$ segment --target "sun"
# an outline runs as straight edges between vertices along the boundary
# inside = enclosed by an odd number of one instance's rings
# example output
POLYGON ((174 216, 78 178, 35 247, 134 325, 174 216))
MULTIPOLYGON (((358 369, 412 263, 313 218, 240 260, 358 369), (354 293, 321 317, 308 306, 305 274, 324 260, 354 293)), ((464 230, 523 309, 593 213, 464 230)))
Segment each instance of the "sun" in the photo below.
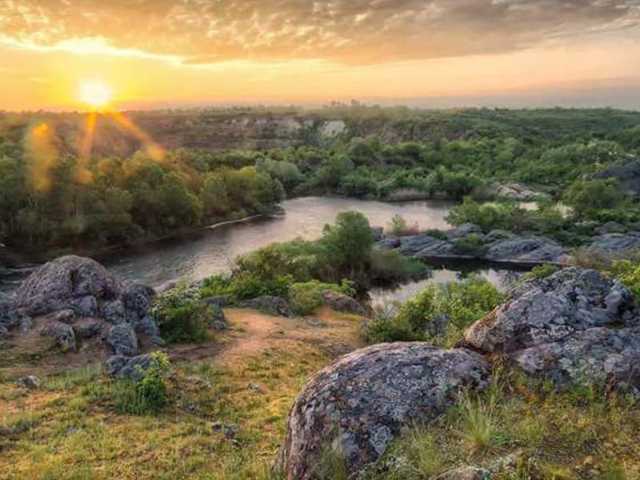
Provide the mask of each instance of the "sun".
POLYGON ((110 102, 112 98, 112 90, 108 85, 101 81, 84 81, 80 84, 79 91, 79 100, 95 109, 106 107, 110 102))

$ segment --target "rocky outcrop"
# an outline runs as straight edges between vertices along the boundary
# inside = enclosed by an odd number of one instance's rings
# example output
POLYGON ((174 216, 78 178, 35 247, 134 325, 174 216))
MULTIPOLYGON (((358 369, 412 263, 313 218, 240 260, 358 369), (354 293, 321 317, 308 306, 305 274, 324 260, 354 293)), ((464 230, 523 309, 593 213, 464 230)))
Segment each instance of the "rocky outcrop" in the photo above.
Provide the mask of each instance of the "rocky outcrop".
POLYGON ((288 419, 287 436, 279 454, 277 468, 283 471, 288 479, 304 480, 313 478, 315 466, 324 448, 332 448, 340 452, 350 473, 356 472, 364 466, 377 460, 403 427, 437 417, 456 400, 458 393, 465 389, 484 389, 488 384, 490 372, 489 365, 480 355, 465 349, 443 350, 424 343, 397 343, 378 345, 353 352, 320 372, 308 383, 295 402, 288 419))
POLYGON ((530 235, 517 235, 498 230, 483 234, 478 226, 471 224, 466 224, 439 234, 427 233, 400 238, 389 237, 378 242, 378 247, 385 249, 397 249, 401 254, 423 260, 458 260, 462 259, 490 261, 496 263, 505 263, 514 265, 531 266, 543 263, 552 263, 563 264, 569 259, 566 249, 554 241, 545 237, 530 235))
POLYGON ((636 250, 640 250, 640 232, 630 232, 628 233, 611 233, 600 235, 595 237, 589 246, 590 249, 607 253, 618 254, 636 250))
POLYGON ((566 268, 545 279, 529 281, 512 292, 511 300, 469 328, 465 334, 465 344, 481 352, 504 354, 528 374, 553 381, 559 389, 578 384, 603 386, 640 395, 640 318, 637 306, 631 292, 617 281, 609 279, 597 271, 574 268, 566 268))
POLYGON ((322 295, 324 303, 333 310, 340 312, 349 313, 362 316, 366 316, 367 314, 366 310, 358 301, 347 295, 327 290, 322 295))
POLYGON ((107 374, 116 378, 127 379, 135 381, 139 381, 143 378, 144 374, 152 365, 154 361, 152 354, 145 354, 132 357, 128 357, 121 355, 115 355, 111 357, 105 362, 104 369, 107 374))
POLYGON ((509 183, 505 184, 497 184, 492 186, 489 191, 490 195, 500 199, 516 201, 517 202, 530 202, 549 198, 549 195, 532 189, 524 185, 517 183, 509 183))
POLYGON ((0 327, 5 335, 13 329, 28 330, 33 325, 38 327, 42 335, 52 337, 63 351, 75 351, 78 347, 78 341, 100 338, 118 355, 135 356, 138 352, 138 335, 145 335, 157 344, 161 342, 157 325, 150 315, 151 308, 155 293, 150 287, 122 282, 94 260, 75 256, 66 256, 47 263, 33 272, 17 290, 11 300, 0 305, 0 327))
POLYGON ((254 309, 271 315, 280 316, 291 317, 292 313, 288 303, 284 298, 273 296, 263 296, 244 301, 238 305, 242 308, 254 309))
POLYGON ((622 189, 629 195, 636 197, 640 197, 640 159, 630 159, 626 162, 619 165, 612 166, 599 173, 594 175, 594 178, 599 179, 614 179, 618 181, 622 189))

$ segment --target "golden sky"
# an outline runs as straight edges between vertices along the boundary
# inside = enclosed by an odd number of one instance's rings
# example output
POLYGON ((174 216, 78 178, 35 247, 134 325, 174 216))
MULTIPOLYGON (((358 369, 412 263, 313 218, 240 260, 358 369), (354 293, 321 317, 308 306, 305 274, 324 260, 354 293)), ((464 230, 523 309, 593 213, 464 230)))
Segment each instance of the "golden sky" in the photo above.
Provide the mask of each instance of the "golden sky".
POLYGON ((521 95, 533 92, 581 92, 588 95, 590 89, 622 88, 621 102, 640 108, 640 0, 123 0, 0 0, 0 109, 17 110, 82 108, 78 93, 83 82, 98 81, 107 84, 114 93, 114 103, 122 108, 144 108, 204 103, 315 102, 350 99, 408 99, 459 96, 461 104, 470 96, 521 95))

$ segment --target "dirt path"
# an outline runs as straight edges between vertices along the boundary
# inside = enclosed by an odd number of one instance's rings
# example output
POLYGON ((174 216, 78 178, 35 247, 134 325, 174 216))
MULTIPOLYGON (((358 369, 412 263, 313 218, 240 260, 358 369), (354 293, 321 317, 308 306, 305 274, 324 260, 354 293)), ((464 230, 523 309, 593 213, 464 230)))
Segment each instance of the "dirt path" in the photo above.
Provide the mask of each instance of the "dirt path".
POLYGON ((233 363, 237 359, 255 355, 271 348, 295 348, 297 344, 303 343, 317 346, 322 350, 333 356, 342 354, 360 347, 362 343, 358 335, 360 319, 352 316, 339 314, 326 309, 319 310, 316 315, 305 318, 290 318, 271 316, 251 310, 241 309, 230 309, 225 312, 232 327, 231 339, 216 358, 216 362, 223 364, 233 363))

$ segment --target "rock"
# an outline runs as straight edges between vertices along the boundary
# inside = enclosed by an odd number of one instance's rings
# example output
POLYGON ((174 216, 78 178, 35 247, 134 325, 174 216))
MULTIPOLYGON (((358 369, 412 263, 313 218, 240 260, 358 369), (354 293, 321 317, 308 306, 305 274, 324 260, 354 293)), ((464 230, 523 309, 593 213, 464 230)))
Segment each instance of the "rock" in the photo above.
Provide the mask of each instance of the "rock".
POLYGON ((505 230, 495 229, 497 230, 493 230, 486 235, 484 239, 486 243, 492 243, 500 240, 504 240, 512 238, 514 234, 505 230))
POLYGON ((625 234, 615 233, 604 234, 595 237, 589 247, 591 249, 617 254, 635 250, 640 250, 640 232, 630 232, 625 234))
POLYGON ((129 379, 135 381, 139 381, 143 378, 145 373, 153 364, 154 360, 152 354, 146 354, 128 358, 121 355, 115 355, 106 360, 104 367, 106 373, 113 377, 124 379, 129 379))
POLYGON ((597 271, 569 267, 543 279, 529 281, 514 290, 511 300, 471 326, 465 333, 465 343, 482 352, 503 354, 520 366, 526 373, 551 380, 561 389, 577 383, 599 385, 606 381, 612 388, 628 390, 640 388, 640 376, 635 369, 640 365, 640 318, 633 296, 629 290, 617 281, 609 279, 597 271))
POLYGON ((135 324, 134 329, 137 333, 148 336, 154 344, 160 345, 164 343, 160 336, 160 330, 157 324, 153 318, 149 314, 135 324))
POLYGON ((288 317, 292 316, 291 310, 286 300, 280 297, 270 296, 262 296, 239 303, 241 308, 245 308, 254 309, 271 315, 288 317))
POLYGON ((68 309, 64 310, 49 315, 50 319, 55 321, 64 323, 68 324, 72 324, 76 318, 75 310, 68 309))
POLYGON ((327 290, 322 295, 324 303, 332 309, 338 312, 342 312, 354 314, 362 316, 367 316, 367 311, 361 304, 351 297, 347 295, 327 290))
POLYGON ((627 230, 625 226, 617 222, 611 221, 597 227, 595 230, 598 235, 604 235, 614 233, 625 233, 627 230))
POLYGON ((374 241, 380 241, 384 239, 384 227, 379 227, 375 226, 370 228, 373 236, 374 241))
POLYGON ((46 323, 40 332, 42 336, 45 336, 53 338, 58 346, 63 352, 76 351, 77 347, 75 333, 72 327, 67 324, 53 320, 46 323))
POLYGON ((483 236, 482 230, 479 226, 469 223, 461 225, 454 229, 445 232, 449 240, 457 240, 468 236, 473 234, 474 235, 483 236))
POLYGON ((94 296, 89 295, 74 299, 70 301, 70 305, 73 310, 77 312, 79 316, 90 317, 98 316, 99 312, 97 299, 94 296))
POLYGON ((128 324, 119 324, 111 327, 107 336, 106 342, 113 350, 116 355, 121 355, 131 357, 137 355, 138 351, 138 341, 134 329, 128 324))
POLYGON ((39 377, 32 375, 22 377, 16 381, 18 385, 31 390, 39 388, 41 383, 39 377))
POLYGON ((490 366, 480 355, 465 349, 442 350, 425 343, 395 343, 377 345, 351 353, 315 375, 296 400, 289 416, 286 440, 280 451, 276 467, 284 472, 289 479, 306 480, 313 477, 314 468, 324 448, 329 446, 341 450, 349 473, 354 473, 378 459, 403 428, 435 418, 443 413, 456 399, 459 392, 466 389, 483 389, 489 384, 490 366))
POLYGON ((517 183, 509 183, 507 184, 502 184, 494 185, 491 193, 497 198, 522 202, 528 202, 550 198, 548 194, 542 193, 534 190, 524 185, 517 183))
POLYGON ((448 471, 436 477, 435 480, 490 480, 491 476, 490 472, 484 469, 470 466, 463 467, 448 471))
POLYGON ((640 197, 640 159, 630 158, 627 161, 621 164, 609 167, 603 171, 596 174, 593 177, 597 179, 617 179, 623 191, 629 195, 636 197, 640 197))
POLYGON ((227 295, 220 295, 218 296, 214 296, 205 298, 201 300, 204 303, 211 306, 222 308, 229 306, 231 303, 231 298, 227 295))
POLYGON ((73 329, 77 338, 82 339, 89 339, 97 336, 101 333, 103 328, 103 324, 100 320, 89 318, 85 318, 78 321, 73 324, 73 329))
POLYGON ((9 337, 9 332, 8 328, 0 324, 0 340, 4 339, 9 337))
POLYGON ((119 299, 103 303, 101 310, 101 316, 105 321, 114 325, 126 322, 127 320, 127 314, 124 303, 119 299))
POLYGON ((421 235, 416 235, 404 237, 400 240, 399 253, 408 256, 414 256, 420 252, 428 248, 434 248, 434 245, 438 246, 449 243, 442 240, 431 236, 427 234, 419 234, 421 235))
POLYGON ((59 258, 44 265, 32 273, 15 292, 15 300, 17 307, 22 308, 30 315, 42 315, 71 308, 86 316, 92 316, 98 312, 92 311, 91 299, 110 300, 118 297, 123 289, 121 283, 102 266, 93 260, 74 256, 68 256, 59 258))
POLYGON ((139 284, 131 284, 126 286, 122 295, 123 303, 127 313, 127 318, 130 323, 134 324, 146 317, 152 306, 155 296, 155 292, 152 288, 139 284))
POLYGON ((211 314, 211 318, 209 320, 209 324, 214 330, 221 331, 228 329, 228 322, 224 313, 223 309, 220 307, 211 305, 209 308, 211 314))
POLYGON ((401 240, 400 238, 392 237, 388 237, 378 241, 377 245, 379 248, 386 249, 395 249, 400 247, 401 245, 401 240))
POLYGON ((548 262, 561 263, 565 261, 567 257, 567 253, 564 248, 554 241, 544 237, 533 236, 529 237, 514 237, 503 240, 499 240, 488 245, 488 247, 485 257, 487 260, 499 262, 522 263, 531 263, 531 264, 548 262))
POLYGON ((30 331, 33 327, 33 320, 31 317, 27 316, 21 316, 20 319, 19 325, 19 329, 20 333, 26 333, 30 331))

